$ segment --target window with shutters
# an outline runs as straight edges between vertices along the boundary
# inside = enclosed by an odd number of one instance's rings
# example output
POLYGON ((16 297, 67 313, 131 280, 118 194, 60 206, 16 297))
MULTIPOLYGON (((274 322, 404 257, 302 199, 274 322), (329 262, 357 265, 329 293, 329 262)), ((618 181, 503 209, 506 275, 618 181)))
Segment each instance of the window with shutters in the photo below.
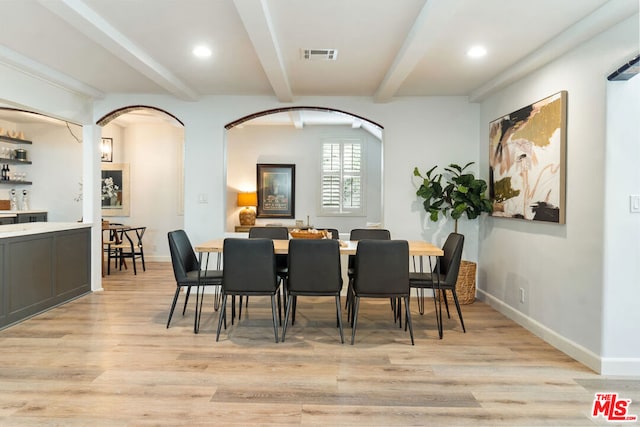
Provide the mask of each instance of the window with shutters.
POLYGON ((323 141, 322 147, 321 186, 321 213, 327 215, 364 215, 364 181, 363 177, 364 167, 363 163, 364 153, 364 147, 362 141, 357 139, 328 139, 323 141))

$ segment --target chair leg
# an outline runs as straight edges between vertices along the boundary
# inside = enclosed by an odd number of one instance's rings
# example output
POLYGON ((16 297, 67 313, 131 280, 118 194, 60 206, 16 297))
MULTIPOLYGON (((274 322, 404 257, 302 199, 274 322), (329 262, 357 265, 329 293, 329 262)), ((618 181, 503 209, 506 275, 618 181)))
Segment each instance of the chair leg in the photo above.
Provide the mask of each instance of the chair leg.
POLYGON ((296 297, 289 295, 286 302, 285 317, 282 333, 282 342, 285 342, 285 338, 290 312, 291 312, 292 300, 292 299, 296 297))
POLYGON ((170 323, 171 319, 176 305, 177 301, 181 288, 180 286, 177 286, 176 292, 174 296, 173 300, 168 319, 166 327, 168 330, 170 323))
POLYGON ((450 314, 449 309, 447 296, 446 291, 446 289, 442 289, 442 297, 444 300, 445 305, 447 313, 447 316, 450 320, 450 314))
POLYGON ((419 314, 423 316, 425 308, 424 303, 424 288, 417 288, 417 297, 419 314))
POLYGON ((459 317, 463 331, 463 333, 466 333, 466 331, 462 315, 460 306, 459 301, 457 297, 457 294, 455 290, 452 290, 453 297, 455 302, 459 317))
POLYGON ((238 315, 238 319, 240 322, 241 318, 242 310, 243 297, 241 294, 239 298, 238 315))
POLYGON ((190 296, 191 286, 188 286, 185 298, 184 306, 183 307, 183 311, 182 315, 184 316, 186 309, 189 297, 190 296))
POLYGON ((219 319, 217 329, 216 338, 216 342, 218 342, 222 324, 224 317, 225 329, 226 327, 226 308, 227 296, 225 293, 222 297, 222 304, 219 315, 219 319))
MULTIPOLYGON (((343 327, 341 317, 342 319, 341 309, 341 305, 340 296, 336 295, 335 299, 336 305, 336 310, 338 323, 340 334, 341 343, 344 344, 344 342, 343 327)), ((283 341, 284 339, 284 334, 283 336, 283 341)))
POLYGON ((141 248, 140 255, 141 261, 143 269, 143 271, 147 272, 146 271, 146 268, 145 263, 143 250, 141 248))
POLYGON ((275 342, 278 343, 278 321, 276 317, 276 295, 272 293, 271 298, 272 311, 273 323, 275 339, 275 342))
POLYGON ((297 304, 297 296, 293 296, 289 298, 293 298, 293 303, 292 301, 293 307, 292 324, 293 326, 295 323, 296 312, 297 304))
POLYGON ((214 293, 214 311, 218 311, 220 306, 221 300, 221 293, 219 287, 220 286, 215 286, 214 293))
POLYGON ((409 326, 410 335, 411 339, 411 344, 414 345, 414 340, 412 323, 409 304, 408 297, 409 296, 405 296, 404 298, 405 302, 405 310, 406 312, 405 327, 407 323, 409 326))
POLYGON ((355 299, 354 303, 353 312, 352 317, 353 315, 352 326, 352 334, 351 345, 354 345, 355 337, 357 322, 357 318, 359 307, 360 297, 356 295, 354 295, 354 299, 355 299))

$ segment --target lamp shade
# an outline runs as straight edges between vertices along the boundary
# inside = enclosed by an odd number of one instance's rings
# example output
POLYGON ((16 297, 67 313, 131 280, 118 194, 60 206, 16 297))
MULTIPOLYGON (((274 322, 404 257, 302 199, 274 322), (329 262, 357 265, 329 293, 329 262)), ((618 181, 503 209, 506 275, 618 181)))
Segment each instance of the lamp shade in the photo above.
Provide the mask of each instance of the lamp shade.
POLYGON ((253 207, 257 206, 257 193, 255 192, 245 192, 243 193, 238 193, 237 198, 237 206, 244 207, 253 207))

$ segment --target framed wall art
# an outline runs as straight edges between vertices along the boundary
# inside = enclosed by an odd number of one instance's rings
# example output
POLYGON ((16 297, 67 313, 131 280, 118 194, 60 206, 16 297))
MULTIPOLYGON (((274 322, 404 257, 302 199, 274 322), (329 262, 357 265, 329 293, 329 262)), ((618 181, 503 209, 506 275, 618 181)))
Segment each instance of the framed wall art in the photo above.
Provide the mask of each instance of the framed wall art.
POLYGON ((130 209, 129 198, 130 191, 129 172, 129 164, 121 164, 114 163, 101 165, 101 206, 102 216, 129 216, 130 209))
POLYGON ((257 191, 258 195, 257 218, 294 218, 295 214, 295 164, 257 164, 257 191))
POLYGON ((492 216, 565 224, 566 141, 567 91, 562 91, 494 120, 489 124, 490 171, 489 190, 493 205, 492 216))

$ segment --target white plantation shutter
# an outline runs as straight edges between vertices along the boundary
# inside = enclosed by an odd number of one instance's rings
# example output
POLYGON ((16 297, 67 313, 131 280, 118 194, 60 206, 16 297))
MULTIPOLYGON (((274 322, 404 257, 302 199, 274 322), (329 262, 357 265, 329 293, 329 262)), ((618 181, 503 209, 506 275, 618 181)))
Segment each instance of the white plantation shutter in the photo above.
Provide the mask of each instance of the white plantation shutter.
POLYGON ((364 214, 363 179, 363 145, 360 140, 346 139, 331 139, 322 143, 322 164, 321 213, 328 214, 360 215, 364 214))

